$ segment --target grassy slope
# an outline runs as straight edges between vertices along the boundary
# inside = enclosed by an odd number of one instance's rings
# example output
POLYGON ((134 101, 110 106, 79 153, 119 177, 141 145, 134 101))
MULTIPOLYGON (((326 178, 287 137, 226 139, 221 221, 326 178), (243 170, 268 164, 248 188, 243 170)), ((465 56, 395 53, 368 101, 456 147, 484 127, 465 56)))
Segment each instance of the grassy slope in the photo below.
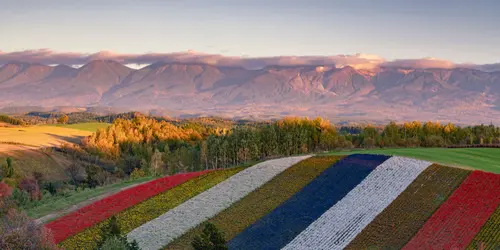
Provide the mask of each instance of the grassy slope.
POLYGON ((400 149, 384 149, 362 150, 332 152, 326 153, 330 155, 344 155, 357 153, 378 154, 394 155, 403 156, 420 159, 453 166, 465 167, 497 173, 500 173, 500 149, 494 148, 459 148, 455 149, 441 148, 402 148, 400 149))
MULTIPOLYGON (((39 150, 38 148, 44 146, 57 146, 64 142, 79 143, 82 138, 91 134, 91 129, 96 129, 97 124, 74 124, 73 127, 81 129, 76 129, 54 126, 34 126, 24 127, 18 126, 0 127, 0 164, 4 164, 7 157, 11 157, 14 161, 15 171, 24 176, 29 175, 34 171, 42 172, 48 180, 58 180, 67 179, 64 173, 64 168, 71 163, 67 158, 58 153, 39 150), (88 131, 82 130, 87 129, 88 131)), ((100 127, 106 124, 99 124, 100 127)))
POLYGON ((76 204, 82 202, 83 202, 101 195, 109 193, 118 191, 126 187, 136 184, 148 181, 154 179, 153 177, 145 177, 134 180, 125 181, 105 186, 98 187, 93 189, 87 189, 83 191, 76 192, 67 197, 58 197, 53 199, 52 201, 40 206, 30 209, 26 211, 29 216, 33 218, 39 218, 51 213, 55 211, 58 211, 76 204))
MULTIPOLYGON (((40 150, 16 145, 7 145, 9 150, 0 150, 0 165, 5 164, 7 156, 13 159, 14 172, 22 176, 30 176, 35 171, 43 173, 46 180, 65 180, 69 178, 64 173, 65 168, 70 162, 63 156, 57 153, 53 153, 47 154, 40 150)), ((5 145, 0 145, 0 148, 7 146, 5 145)))
POLYGON ((107 123, 78 123, 74 124, 56 124, 50 125, 48 126, 54 127, 58 127, 74 129, 79 130, 87 131, 91 132, 95 132, 99 129, 103 129, 108 127, 111 124, 107 123))

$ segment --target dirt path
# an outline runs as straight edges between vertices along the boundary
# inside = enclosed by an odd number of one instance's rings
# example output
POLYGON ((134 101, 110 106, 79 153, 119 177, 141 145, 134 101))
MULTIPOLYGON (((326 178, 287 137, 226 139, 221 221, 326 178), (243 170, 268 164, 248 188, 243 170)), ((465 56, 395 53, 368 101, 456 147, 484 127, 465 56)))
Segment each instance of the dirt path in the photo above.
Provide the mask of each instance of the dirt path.
POLYGON ((105 198, 122 191, 150 181, 153 181, 151 180, 147 181, 146 181, 117 189, 109 192, 89 199, 69 207, 49 214, 35 220, 36 224, 44 224, 63 216, 67 214, 75 211, 92 203, 105 198))

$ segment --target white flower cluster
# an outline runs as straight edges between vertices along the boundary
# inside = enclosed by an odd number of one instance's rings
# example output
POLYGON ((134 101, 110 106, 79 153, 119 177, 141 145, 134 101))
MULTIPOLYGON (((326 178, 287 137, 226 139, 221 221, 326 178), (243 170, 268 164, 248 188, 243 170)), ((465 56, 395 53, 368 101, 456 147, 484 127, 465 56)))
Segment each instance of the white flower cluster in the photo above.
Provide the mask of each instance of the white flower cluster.
POLYGON ((392 157, 380 165, 342 199, 323 214, 283 248, 287 250, 298 249, 343 249, 380 213, 391 203, 415 180, 417 176, 427 168, 432 163, 424 161, 400 157, 392 157))
POLYGON ((130 241, 136 240, 142 250, 153 250, 160 249, 175 239, 181 236, 189 230, 200 224, 224 210, 248 194, 261 186, 288 168, 305 159, 311 156, 301 156, 276 159, 257 164, 240 172, 202 193, 196 196, 155 219, 131 231, 127 236, 130 241))

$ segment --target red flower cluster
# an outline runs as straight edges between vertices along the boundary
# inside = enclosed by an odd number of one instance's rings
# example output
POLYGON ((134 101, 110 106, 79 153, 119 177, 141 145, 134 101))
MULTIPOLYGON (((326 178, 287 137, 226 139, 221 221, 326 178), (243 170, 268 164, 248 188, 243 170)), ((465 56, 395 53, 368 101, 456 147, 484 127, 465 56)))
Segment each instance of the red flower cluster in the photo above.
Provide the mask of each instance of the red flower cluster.
POLYGON ((435 212, 418 232, 403 249, 405 250, 422 249, 465 249, 470 243, 483 225, 493 213, 500 203, 500 175, 478 171, 473 171, 454 192, 444 204, 435 212))
POLYGON ((157 179, 120 192, 95 202, 76 211, 66 215, 45 225, 46 228, 52 230, 55 242, 58 243, 69 237, 78 233, 85 229, 105 220, 115 214, 139 203, 160 193, 164 192, 193 178, 211 171, 208 170, 204 171, 178 174, 157 179))

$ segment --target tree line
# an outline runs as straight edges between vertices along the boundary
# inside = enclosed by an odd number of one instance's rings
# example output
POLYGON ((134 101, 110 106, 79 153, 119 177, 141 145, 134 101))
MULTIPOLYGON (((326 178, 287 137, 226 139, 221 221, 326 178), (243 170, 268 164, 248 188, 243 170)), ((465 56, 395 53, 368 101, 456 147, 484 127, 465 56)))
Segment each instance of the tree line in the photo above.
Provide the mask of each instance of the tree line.
POLYGON ((450 123, 442 124, 435 122, 422 122, 416 121, 399 124, 392 122, 384 126, 344 127, 339 129, 327 120, 319 117, 314 119, 290 117, 276 121, 236 124, 222 126, 218 124, 190 123, 175 124, 170 122, 139 116, 132 119, 117 119, 111 126, 84 139, 82 144, 85 151, 100 158, 114 161, 125 174, 129 174, 135 169, 141 169, 150 174, 166 174, 207 169, 223 168, 261 159, 319 152, 340 149, 385 147, 440 147, 451 145, 493 144, 500 143, 500 131, 498 127, 491 125, 460 127, 450 123))

